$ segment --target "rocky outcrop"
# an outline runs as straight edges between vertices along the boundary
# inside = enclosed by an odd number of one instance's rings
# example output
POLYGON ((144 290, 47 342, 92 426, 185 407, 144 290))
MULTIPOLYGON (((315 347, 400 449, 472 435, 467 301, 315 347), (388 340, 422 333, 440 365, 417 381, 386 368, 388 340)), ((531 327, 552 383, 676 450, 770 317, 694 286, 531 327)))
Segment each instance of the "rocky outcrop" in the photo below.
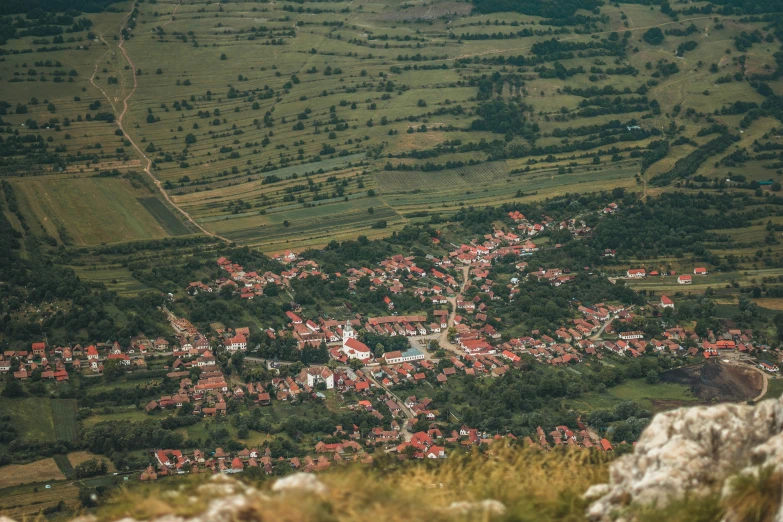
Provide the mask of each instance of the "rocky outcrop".
MULTIPOLYGON (((622 517, 628 506, 654 504, 661 506, 683 497, 686 492, 690 495, 721 491, 726 495, 730 492, 730 477, 743 473, 754 473, 766 466, 774 466, 783 471, 783 402, 779 400, 768 400, 754 405, 725 404, 706 407, 684 408, 656 415, 635 446, 633 453, 623 456, 610 465, 610 483, 592 486, 585 495, 589 499, 595 499, 586 512, 591 520, 603 522, 622 517)), ((777 518, 783 522, 783 511, 777 518)))
POLYGON ((272 485, 272 491, 279 492, 298 492, 320 494, 326 494, 327 488, 315 475, 304 473, 297 473, 278 480, 272 485))

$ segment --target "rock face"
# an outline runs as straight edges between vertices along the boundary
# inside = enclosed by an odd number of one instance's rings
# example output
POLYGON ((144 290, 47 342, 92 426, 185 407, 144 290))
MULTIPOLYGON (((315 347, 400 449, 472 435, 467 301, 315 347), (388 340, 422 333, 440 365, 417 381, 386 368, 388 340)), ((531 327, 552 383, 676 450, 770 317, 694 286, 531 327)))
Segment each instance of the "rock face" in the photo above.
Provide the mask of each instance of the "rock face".
MULTIPOLYGON (((597 499, 588 509, 588 518, 602 522, 612 520, 630 503, 664 505, 671 501, 682 497, 684 493, 697 494, 718 490, 728 493, 727 479, 733 475, 756 472, 763 467, 772 465, 783 471, 783 402, 779 400, 766 400, 754 406, 733 404, 725 404, 707 407, 684 408, 657 415, 641 436, 632 453, 621 457, 610 466, 610 483, 591 487, 584 496, 597 499)), ((778 520, 783 520, 783 510, 778 515, 778 520)))

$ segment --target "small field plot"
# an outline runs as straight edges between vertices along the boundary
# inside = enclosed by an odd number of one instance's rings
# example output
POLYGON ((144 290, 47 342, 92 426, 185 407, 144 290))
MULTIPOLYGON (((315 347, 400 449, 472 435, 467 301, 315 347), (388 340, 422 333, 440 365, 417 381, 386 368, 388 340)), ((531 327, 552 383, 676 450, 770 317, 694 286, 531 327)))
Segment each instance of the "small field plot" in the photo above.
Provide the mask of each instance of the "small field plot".
POLYGON ((11 416, 11 423, 15 427, 20 438, 25 441, 35 440, 39 441, 52 442, 56 440, 50 400, 43 398, 26 398, 22 399, 0 399, 0 411, 11 416))
POLYGON ((105 178, 56 178, 48 179, 37 178, 13 181, 23 211, 31 222, 39 222, 50 236, 58 238, 64 242, 72 242, 77 245, 91 245, 166 237, 169 233, 139 200, 147 192, 143 189, 136 189, 125 179, 105 178))
MULTIPOLYGON (((51 485, 51 489, 46 489, 41 486, 21 486, 5 489, 0 496, 0 513, 16 520, 48 520, 43 517, 38 518, 39 513, 44 509, 54 507, 61 501, 69 507, 75 507, 78 502, 79 488, 72 483, 56 483, 51 485)), ((4 472, 5 468, 0 468, 0 472, 4 472)))
POLYGON ((371 230, 371 225, 381 220, 387 221, 389 226, 399 217, 394 210, 386 205, 378 198, 363 198, 363 199, 307 208, 297 206, 289 210, 226 221, 215 221, 208 224, 209 228, 233 240, 251 245, 263 244, 265 251, 275 251, 279 249, 294 248, 294 245, 314 244, 307 242, 312 239, 318 239, 315 244, 325 244, 347 232, 354 240, 357 235, 366 233, 362 229, 371 230))
POLYGON ((85 428, 89 428, 101 422, 110 421, 133 421, 140 422, 149 418, 143 411, 133 409, 126 412, 118 412, 107 414, 92 415, 86 418, 82 421, 85 428))
POLYGON ((0 489, 30 483, 38 483, 53 480, 63 480, 66 478, 53 458, 49 458, 33 462, 29 464, 19 465, 14 464, 0 467, 0 489))
POLYGON ((58 467, 62 472, 68 479, 73 479, 73 466, 71 462, 65 454, 58 454, 53 456, 53 458, 58 467))
POLYGON ((84 462, 92 459, 103 460, 107 463, 108 472, 115 472, 116 469, 109 459, 104 456, 95 454, 88 451, 80 451, 67 454, 67 459, 72 467, 75 467, 84 462))
POLYGON ((89 266, 73 266, 71 267, 77 274, 81 278, 87 281, 102 283, 110 290, 114 291, 123 296, 134 296, 150 288, 133 278, 130 270, 124 267, 104 267, 91 265, 89 266))
POLYGON ((380 172, 375 175, 380 190, 384 193, 402 193, 416 191, 429 192, 438 191, 444 188, 468 187, 495 183, 507 176, 507 169, 504 161, 473 166, 432 172, 414 171, 386 171, 380 172))
POLYGON ((165 206, 163 202, 157 198, 153 197, 144 197, 138 199, 139 203, 152 215, 168 234, 172 236, 186 235, 191 232, 185 226, 169 208, 165 206))
POLYGON ((54 427, 55 436, 58 441, 74 441, 78 437, 79 427, 77 416, 78 407, 76 399, 51 399, 51 410, 54 427))

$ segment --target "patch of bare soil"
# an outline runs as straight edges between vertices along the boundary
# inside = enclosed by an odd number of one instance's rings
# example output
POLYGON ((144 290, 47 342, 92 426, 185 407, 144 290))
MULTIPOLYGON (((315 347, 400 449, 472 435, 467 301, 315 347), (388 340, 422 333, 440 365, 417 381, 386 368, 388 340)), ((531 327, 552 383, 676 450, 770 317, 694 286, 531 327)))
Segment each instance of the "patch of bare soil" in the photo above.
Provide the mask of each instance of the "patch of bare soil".
POLYGON ((702 365, 687 367, 668 371, 661 374, 661 381, 680 384, 689 386, 694 396, 704 401, 713 402, 737 402, 754 398, 760 393, 763 387, 763 376, 754 369, 733 365, 723 364, 716 361, 709 361, 702 365))

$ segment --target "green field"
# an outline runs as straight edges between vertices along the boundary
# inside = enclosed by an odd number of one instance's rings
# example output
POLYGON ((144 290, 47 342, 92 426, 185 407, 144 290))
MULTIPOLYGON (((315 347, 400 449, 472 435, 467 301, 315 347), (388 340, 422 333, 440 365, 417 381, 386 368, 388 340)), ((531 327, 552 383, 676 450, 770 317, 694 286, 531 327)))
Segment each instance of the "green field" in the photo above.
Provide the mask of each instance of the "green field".
POLYGON ((55 436, 58 441, 74 442, 78 437, 79 431, 79 423, 77 419, 78 407, 76 399, 51 399, 51 411, 53 420, 55 436))
POLYGON ((57 438, 55 432, 52 409, 49 399, 37 398, 23 398, 21 399, 0 399, 0 411, 11 416, 11 422, 17 428, 20 438, 27 441, 33 441, 54 442, 57 438))
POLYGON ((39 136, 63 159, 64 171, 45 166, 18 170, 13 182, 28 226, 66 244, 93 245, 190 234, 185 218, 158 198, 157 189, 142 169, 151 161, 151 171, 179 208, 212 233, 270 252, 323 245, 331 240, 388 235, 408 223, 407 215, 439 212, 447 216, 466 205, 496 205, 620 187, 652 195, 666 189, 646 186, 649 179, 666 171, 715 136, 698 134, 715 123, 725 125, 740 141, 702 163, 694 174, 714 179, 740 172, 749 180, 779 179, 773 160, 756 157, 754 146, 769 139, 779 120, 766 116, 744 121, 746 113, 721 110, 737 101, 760 104, 765 100, 749 80, 753 74, 774 70, 777 40, 771 36, 747 50, 736 48, 735 37, 755 31, 772 33, 762 22, 731 15, 682 15, 676 20, 654 7, 632 4, 605 4, 584 28, 517 13, 482 14, 465 5, 438 1, 421 7, 398 0, 357 5, 350 2, 266 4, 162 1, 139 4, 125 47, 132 65, 118 49, 118 33, 132 4, 116 2, 117 12, 90 15, 98 40, 84 43, 85 50, 34 51, 31 36, 10 40, 7 48, 25 53, 9 54, 0 65, 0 78, 12 78, 4 94, 9 105, 26 104, 27 113, 3 116, 22 135, 39 136), (491 98, 507 100, 515 96, 526 105, 524 119, 537 127, 535 138, 473 126, 482 105, 478 84, 489 78, 491 98), (642 152, 662 136, 672 143, 666 156, 639 177, 642 152), (56 71, 44 66, 23 74, 41 56, 75 72, 54 91, 48 82, 56 71), (554 38, 590 49, 560 53, 556 60, 535 47, 554 38), (638 124, 647 135, 616 140, 599 126, 638 124), (614 107, 643 93, 657 107, 614 107), (102 111, 123 117, 124 136, 115 124, 91 117, 102 111), (649 28, 661 28, 667 35, 658 45, 643 41, 649 28), (611 92, 608 104, 583 91, 594 88, 611 92), (616 38, 629 39, 619 54, 603 43, 616 38), (542 59, 533 65, 498 62, 518 57, 542 59), (54 130, 39 128, 52 117, 60 122, 54 130), (675 57, 679 47, 687 42, 693 48, 675 57), (552 74, 555 62, 567 72, 552 74))
POLYGON ((154 197, 147 197, 143 198, 139 198, 139 202, 158 222, 169 236, 176 236, 189 234, 190 232, 178 218, 166 207, 162 201, 154 197))
POLYGON ((762 399, 777 399, 783 396, 783 379, 777 378, 770 378, 768 381, 768 385, 767 392, 762 399))
POLYGON ((53 456, 53 458, 58 467, 67 478, 73 478, 73 466, 69 459, 67 455, 63 454, 58 454, 53 456))
POLYGON ((665 409, 669 409, 698 400, 692 394, 687 386, 669 383, 648 384, 644 379, 636 379, 608 389, 604 393, 592 392, 584 394, 577 400, 567 401, 569 406, 583 412, 587 412, 596 409, 610 409, 620 402, 627 401, 634 401, 642 407, 655 412, 665 409))
POLYGON ((81 177, 69 178, 59 177, 53 178, 38 177, 15 180, 13 186, 22 206, 28 223, 36 224, 50 236, 78 245, 93 245, 103 243, 112 243, 164 237, 168 235, 165 229, 143 204, 140 199, 149 190, 135 188, 127 180, 108 178, 91 178, 81 177), (63 228, 68 236, 63 237, 63 228))

